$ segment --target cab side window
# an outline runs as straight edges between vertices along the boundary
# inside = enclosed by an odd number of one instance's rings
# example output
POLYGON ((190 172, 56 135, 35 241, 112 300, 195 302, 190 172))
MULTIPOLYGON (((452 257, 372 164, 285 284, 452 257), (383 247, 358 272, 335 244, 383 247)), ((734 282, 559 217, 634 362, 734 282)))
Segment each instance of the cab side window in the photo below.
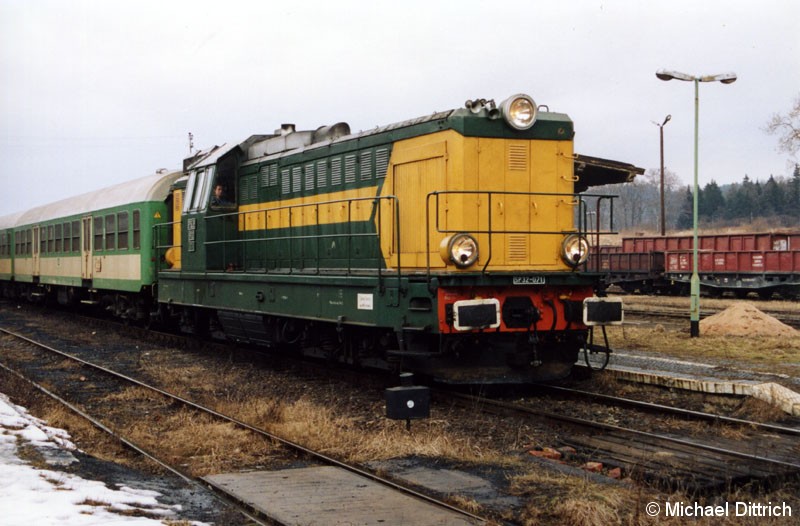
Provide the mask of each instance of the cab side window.
MULTIPOLYGON (((228 156, 220 159, 215 167, 212 181, 214 182, 209 187, 210 191, 209 198, 209 205, 212 210, 229 210, 235 208, 237 204, 237 179, 236 175, 237 171, 237 162, 235 157, 228 156)), ((258 175, 252 175, 249 192, 242 186, 240 198, 245 199, 245 194, 251 194, 255 197, 257 190, 258 175)))
POLYGON ((207 166, 191 171, 186 182, 186 190, 183 201, 183 213, 201 211, 207 208, 214 210, 236 208, 236 194, 235 165, 231 165, 227 170, 224 162, 221 169, 216 166, 207 166))

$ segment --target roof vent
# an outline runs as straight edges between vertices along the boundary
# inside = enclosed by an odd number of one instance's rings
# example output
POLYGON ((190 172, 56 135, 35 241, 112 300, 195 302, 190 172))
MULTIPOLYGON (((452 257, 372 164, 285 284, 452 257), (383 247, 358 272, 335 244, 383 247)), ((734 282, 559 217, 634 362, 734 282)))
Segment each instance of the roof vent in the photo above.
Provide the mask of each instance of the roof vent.
POLYGON ((280 135, 283 136, 287 135, 296 131, 295 126, 295 124, 282 124, 280 130, 276 130, 275 133, 280 135))

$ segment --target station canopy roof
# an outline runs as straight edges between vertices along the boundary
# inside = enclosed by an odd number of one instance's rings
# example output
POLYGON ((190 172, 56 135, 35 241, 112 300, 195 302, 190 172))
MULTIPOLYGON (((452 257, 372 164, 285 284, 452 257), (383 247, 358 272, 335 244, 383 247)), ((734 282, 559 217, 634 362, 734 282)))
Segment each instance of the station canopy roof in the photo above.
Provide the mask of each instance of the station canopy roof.
POLYGON ((614 184, 633 182, 636 176, 644 173, 644 169, 628 163, 577 154, 574 155, 574 174, 578 179, 575 185, 575 192, 580 193, 585 191, 591 187, 614 184))

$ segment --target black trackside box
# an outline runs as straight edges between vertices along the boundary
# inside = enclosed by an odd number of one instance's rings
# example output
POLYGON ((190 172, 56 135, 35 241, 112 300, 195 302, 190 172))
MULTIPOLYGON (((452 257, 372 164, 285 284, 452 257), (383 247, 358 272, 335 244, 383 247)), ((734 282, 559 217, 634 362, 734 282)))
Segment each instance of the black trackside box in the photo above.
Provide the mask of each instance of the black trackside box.
POLYGON ((430 392, 428 387, 422 386, 401 386, 385 389, 386 414, 389 419, 404 420, 428 418, 430 414, 430 392))

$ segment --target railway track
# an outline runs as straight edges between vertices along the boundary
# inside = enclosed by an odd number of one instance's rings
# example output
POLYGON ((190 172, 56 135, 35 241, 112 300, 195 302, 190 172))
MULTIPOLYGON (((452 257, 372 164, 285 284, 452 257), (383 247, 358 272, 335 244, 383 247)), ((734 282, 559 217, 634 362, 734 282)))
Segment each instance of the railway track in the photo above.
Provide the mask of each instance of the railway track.
MULTIPOLYGON (((799 468, 790 460, 786 466, 773 462, 762 462, 763 451, 772 446, 773 442, 767 437, 758 442, 748 442, 743 448, 736 437, 718 448, 734 451, 733 455, 721 456, 721 452, 699 448, 695 442, 703 442, 704 438, 691 438, 676 430, 671 438, 684 439, 685 445, 674 441, 662 442, 659 433, 643 434, 633 437, 620 425, 604 427, 604 421, 599 426, 585 425, 552 418, 547 414, 532 414, 528 411, 496 409, 479 399, 453 403, 452 408, 459 404, 469 410, 455 410, 455 414, 470 413, 472 421, 486 423, 496 437, 497 432, 492 426, 505 424, 519 430, 515 434, 533 429, 534 443, 541 445, 572 445, 579 453, 567 463, 570 475, 576 475, 575 480, 585 480, 585 472, 578 468, 587 460, 603 462, 607 468, 620 467, 624 476, 634 481, 634 487, 641 487, 648 491, 660 491, 665 488, 683 490, 690 494, 703 492, 718 494, 738 485, 746 486, 752 481, 765 484, 795 475, 799 468), (495 414, 504 418, 494 418, 495 414), (514 415, 513 419, 504 417, 514 415)), ((193 362, 212 358, 205 353, 228 355, 228 360, 242 362, 242 356, 229 345, 207 344, 183 336, 169 335, 155 335, 147 330, 147 337, 179 347, 190 347, 192 352, 187 354, 193 362), (194 347, 203 346, 203 357, 194 347)), ((140 340, 141 332, 134 327, 118 327, 108 332, 107 322, 96 321, 85 331, 109 334, 120 333, 140 340)), ((448 395, 436 394, 433 401, 439 412, 447 405, 448 395)), ((542 460, 536 459, 533 469, 538 471, 561 470, 561 464, 553 464, 554 468, 541 465, 542 460)), ((369 468, 381 473, 387 473, 387 463, 370 463, 369 468)), ((316 368, 303 366, 304 373, 300 377, 310 378, 320 371, 316 368)), ((531 457, 522 451, 514 451, 515 458, 524 458, 530 470, 531 457)), ((127 360, 134 362, 145 360, 144 355, 131 351, 127 360)), ((518 505, 503 503, 504 508, 488 506, 493 517, 497 517, 498 510, 518 505)), ((220 398, 228 395, 216 386, 213 395, 220 398)), ((363 387, 364 377, 346 381, 363 387)), ((749 426, 743 422, 730 422, 725 424, 740 428, 749 426)), ((38 323, 25 320, 22 324, 32 328, 38 323)), ((616 414, 607 407, 598 411, 610 415, 616 414)), ((660 408, 651 408, 650 413, 661 414, 660 408)), ((278 367, 285 369, 287 360, 283 359, 278 367)), ((252 367, 251 356, 243 358, 252 367)), ((799 450, 794 450, 792 461, 797 458, 799 450)), ((389 462, 389 469, 394 469, 398 464, 389 462)), ((292 372, 298 371, 297 365, 290 365, 292 372)), ((343 376, 355 376, 357 372, 349 372, 343 376)), ((402 475, 395 480, 410 480, 402 475)), ((536 402, 541 409, 543 398, 536 402)), ((673 415, 677 419, 684 419, 682 415, 673 415)), ((607 477, 596 475, 607 482, 607 477)), ((713 422, 716 430, 719 422, 713 422)), ((550 413, 559 413, 558 408, 550 413)), ((765 428, 762 433, 771 433, 765 428)))
MULTIPOLYGON (((227 490, 225 483, 216 483, 212 477, 201 478, 192 475, 161 454, 126 438, 125 427, 136 425, 129 422, 109 422, 110 418, 95 416, 105 406, 97 400, 110 393, 119 392, 130 386, 145 390, 153 397, 163 401, 140 409, 147 419, 163 421, 168 420, 173 411, 188 411, 200 413, 210 421, 222 422, 255 435, 282 450, 291 457, 302 457, 305 468, 310 465, 333 466, 409 498, 408 503, 417 509, 399 510, 406 518, 417 515, 422 504, 443 511, 451 519, 441 524, 479 524, 487 522, 485 518, 461 509, 433 496, 404 486, 385 477, 304 446, 156 386, 5 329, 0 329, 0 334, 21 343, 26 353, 36 353, 35 367, 31 367, 28 360, 24 373, 5 363, 0 364, 4 370, 31 383, 34 387, 90 422, 99 429, 111 435, 133 450, 187 481, 205 489, 212 488, 215 494, 227 504, 234 507, 248 520, 258 524, 299 524, 303 522, 285 522, 274 516, 267 517, 246 500, 227 490), (58 390, 66 390, 81 402, 69 401, 60 395, 58 390), (42 384, 42 379, 57 387, 45 388, 42 384), (76 366, 72 367, 65 364, 65 359, 76 366), (75 385, 75 378, 84 388, 75 385)), ((297 511, 302 517, 302 510, 297 511)))
MULTIPOLYGON (((688 309, 676 307, 669 307, 649 308, 629 306, 626 304, 625 309, 626 316, 632 315, 637 317, 646 318, 688 319, 688 309)), ((762 310, 764 313, 774 317, 783 323, 792 327, 800 329, 800 315, 795 315, 789 314, 784 311, 776 311, 762 310)), ((702 312, 702 317, 707 317, 718 313, 725 309, 703 307, 702 312)))
POLYGON ((561 411, 541 409, 542 401, 537 398, 535 406, 490 399, 463 394, 445 393, 440 394, 455 399, 474 408, 506 416, 523 416, 539 419, 544 418, 558 425, 565 425, 569 432, 561 432, 561 445, 573 446, 584 460, 593 460, 612 468, 620 468, 624 474, 649 482, 668 490, 680 489, 692 493, 711 493, 754 482, 770 483, 800 474, 800 463, 797 459, 800 452, 797 440, 800 430, 730 418, 722 416, 572 390, 563 390, 571 396, 591 396, 616 405, 636 406, 637 409, 712 422, 714 426, 704 436, 695 437, 675 432, 655 432, 614 425, 576 416, 571 416, 561 411), (715 435, 719 425, 733 426, 750 430, 749 434, 742 432, 729 439, 715 435))
POLYGON ((749 429, 778 434, 800 437, 800 428, 759 422, 700 411, 692 410, 644 401, 553 385, 541 385, 536 388, 545 392, 549 392, 574 398, 596 401, 614 406, 629 407, 642 411, 660 414, 667 414, 680 417, 689 420, 697 420, 717 424, 723 424, 737 426, 743 426, 749 429))

